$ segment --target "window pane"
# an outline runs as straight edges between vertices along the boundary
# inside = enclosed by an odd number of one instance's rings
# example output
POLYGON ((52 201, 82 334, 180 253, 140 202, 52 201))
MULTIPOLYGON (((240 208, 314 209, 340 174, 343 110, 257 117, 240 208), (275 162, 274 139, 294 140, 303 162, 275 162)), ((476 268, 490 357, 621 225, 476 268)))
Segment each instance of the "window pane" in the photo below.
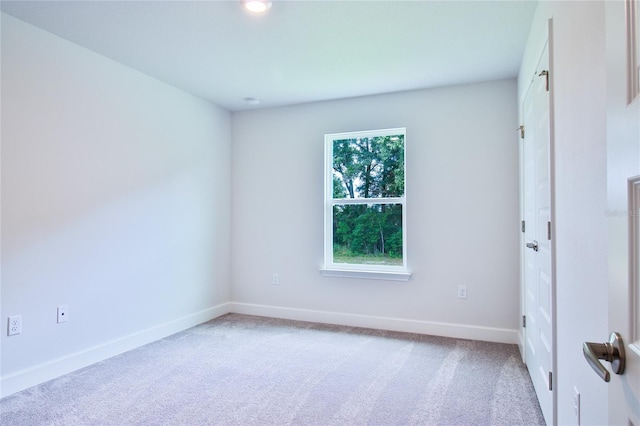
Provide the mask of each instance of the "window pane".
POLYGON ((403 266, 403 260, 402 204, 350 204, 348 205, 337 205, 333 207, 333 263, 376 265, 403 266))
POLYGON ((399 197, 404 196, 404 181, 405 177, 404 162, 404 134, 394 135, 333 140, 333 197, 337 199, 348 198, 366 198, 399 197))

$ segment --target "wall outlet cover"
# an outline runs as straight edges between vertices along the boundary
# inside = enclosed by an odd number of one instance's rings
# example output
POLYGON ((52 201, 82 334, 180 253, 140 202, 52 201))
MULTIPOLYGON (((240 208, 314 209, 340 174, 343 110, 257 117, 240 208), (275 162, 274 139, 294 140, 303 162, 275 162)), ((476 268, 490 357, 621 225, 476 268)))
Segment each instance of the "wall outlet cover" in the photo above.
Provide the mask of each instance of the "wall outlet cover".
POLYGON ((57 307, 57 322, 60 323, 68 321, 68 305, 62 305, 57 307))
POLYGON ((458 288, 458 298, 465 299, 467 298, 467 286, 465 285, 459 285, 458 288))
POLYGON ((17 334, 21 334, 21 315, 17 315, 13 316, 8 317, 8 336, 17 335, 17 334))

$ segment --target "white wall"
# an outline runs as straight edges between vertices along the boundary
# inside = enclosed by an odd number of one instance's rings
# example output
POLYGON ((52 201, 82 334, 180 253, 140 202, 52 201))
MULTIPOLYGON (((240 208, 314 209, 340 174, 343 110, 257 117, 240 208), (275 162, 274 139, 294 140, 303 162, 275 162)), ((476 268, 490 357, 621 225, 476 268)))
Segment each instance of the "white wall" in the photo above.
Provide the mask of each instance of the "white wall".
POLYGON ((2 287, 1 318, 22 314, 22 335, 10 337, 1 332, 3 395, 198 323, 223 312, 230 296, 229 246, 230 242, 230 113, 204 101, 17 20, 2 13, 2 287), (70 321, 56 325, 56 306, 68 304, 70 321))
POLYGON ((518 323, 519 232, 516 85, 515 79, 485 83, 310 104, 232 114, 232 291, 233 309, 242 312, 405 330, 516 343, 518 323), (329 133, 407 126, 408 265, 413 274, 412 280, 406 283, 321 277, 318 271, 323 261, 323 134, 329 133), (468 300, 457 299, 458 284, 468 285, 468 300), (272 273, 279 273, 280 285, 271 285, 272 273))
POLYGON ((607 319, 607 224, 604 212, 607 207, 606 182, 606 100, 604 10, 604 2, 539 2, 518 81, 518 94, 521 101, 540 54, 549 18, 553 18, 553 44, 551 74, 555 129, 555 180, 556 218, 554 226, 556 246, 557 369, 554 374, 557 392, 557 423, 565 425, 578 423, 573 412, 573 386, 581 392, 581 424, 607 424, 606 384, 590 369, 582 354, 582 342, 587 341, 599 342, 608 340, 607 319))

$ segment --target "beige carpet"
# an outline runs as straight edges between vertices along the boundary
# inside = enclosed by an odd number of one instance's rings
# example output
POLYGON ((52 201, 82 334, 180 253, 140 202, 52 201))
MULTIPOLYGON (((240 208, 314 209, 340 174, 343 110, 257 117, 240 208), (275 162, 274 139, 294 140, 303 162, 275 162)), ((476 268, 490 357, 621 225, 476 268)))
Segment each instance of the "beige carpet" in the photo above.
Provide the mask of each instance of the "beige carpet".
POLYGON ((516 346, 356 328, 229 314, 204 324, 0 400, 0 425, 410 425, 545 425, 529 378, 516 346))

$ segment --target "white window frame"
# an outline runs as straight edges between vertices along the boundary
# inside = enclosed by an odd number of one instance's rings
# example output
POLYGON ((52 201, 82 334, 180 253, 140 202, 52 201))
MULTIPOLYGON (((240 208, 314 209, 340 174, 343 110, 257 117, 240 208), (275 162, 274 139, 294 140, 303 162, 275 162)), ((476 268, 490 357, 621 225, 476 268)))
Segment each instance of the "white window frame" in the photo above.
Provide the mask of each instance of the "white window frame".
POLYGON ((406 165, 406 127, 375 130, 325 134, 324 187, 324 204, 325 208, 324 217, 324 267, 320 269, 321 275, 329 277, 339 277, 390 280, 395 281, 408 281, 411 276, 407 268, 407 221, 406 196, 407 192, 406 165), (334 140, 384 136, 404 134, 404 150, 405 178, 404 195, 400 197, 366 198, 353 198, 333 199, 333 144, 334 140), (403 245, 402 266, 333 263, 333 206, 338 205, 347 205, 349 204, 400 204, 402 208, 402 234, 403 245))

